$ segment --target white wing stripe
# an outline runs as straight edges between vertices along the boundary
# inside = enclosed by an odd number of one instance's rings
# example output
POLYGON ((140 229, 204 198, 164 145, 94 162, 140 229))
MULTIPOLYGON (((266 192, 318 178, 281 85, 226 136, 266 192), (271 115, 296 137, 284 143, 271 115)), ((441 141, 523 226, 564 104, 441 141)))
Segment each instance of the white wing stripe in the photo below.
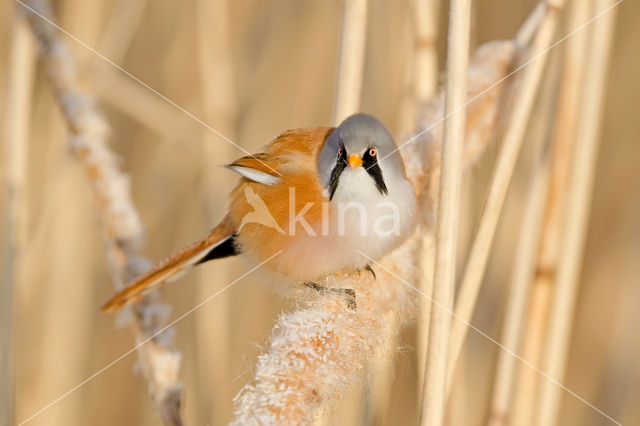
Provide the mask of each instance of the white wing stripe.
POLYGON ((270 186, 274 185, 281 181, 281 178, 249 167, 237 166, 230 165, 225 167, 253 181, 270 186))

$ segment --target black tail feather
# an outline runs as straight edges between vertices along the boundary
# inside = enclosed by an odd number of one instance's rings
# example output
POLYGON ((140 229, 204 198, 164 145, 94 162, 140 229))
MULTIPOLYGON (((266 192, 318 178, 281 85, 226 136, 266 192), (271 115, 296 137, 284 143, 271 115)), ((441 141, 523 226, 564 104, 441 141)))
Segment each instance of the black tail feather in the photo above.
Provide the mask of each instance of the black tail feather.
POLYGON ((195 265, 199 265, 208 261, 211 260, 223 258, 233 256, 240 254, 240 251, 236 248, 235 241, 235 234, 234 234, 221 243, 212 248, 212 250, 207 253, 206 256, 199 260, 195 265))

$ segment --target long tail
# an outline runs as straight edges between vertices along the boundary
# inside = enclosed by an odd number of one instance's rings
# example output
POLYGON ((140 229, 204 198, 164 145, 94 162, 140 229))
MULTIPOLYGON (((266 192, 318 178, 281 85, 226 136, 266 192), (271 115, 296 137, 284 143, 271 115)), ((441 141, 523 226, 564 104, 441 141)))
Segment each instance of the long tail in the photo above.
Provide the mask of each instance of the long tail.
POLYGON ((107 312, 115 312, 127 304, 135 302, 159 285, 168 280, 176 278, 192 267, 210 260, 239 254, 234 245, 234 232, 227 220, 223 220, 220 224, 199 240, 186 248, 160 263, 148 272, 130 283, 103 306, 101 310, 107 312))

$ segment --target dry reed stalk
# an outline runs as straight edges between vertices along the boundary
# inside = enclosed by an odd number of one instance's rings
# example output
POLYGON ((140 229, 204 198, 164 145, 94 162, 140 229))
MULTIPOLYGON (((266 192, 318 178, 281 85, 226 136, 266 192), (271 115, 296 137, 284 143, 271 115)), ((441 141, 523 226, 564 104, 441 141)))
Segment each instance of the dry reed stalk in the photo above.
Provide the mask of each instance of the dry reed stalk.
POLYGON ((9 61, 9 88, 5 118, 3 152, 2 156, 5 174, 4 179, 4 195, 0 249, 0 420, 0 424, 15 424, 14 411, 15 373, 14 352, 14 291, 20 282, 20 265, 24 250, 26 235, 26 175, 29 144, 29 133, 35 61, 35 46, 26 21, 19 17, 15 21, 12 29, 11 54, 9 61))
MULTIPOLYGON (((146 89, 111 67, 104 67, 99 57, 95 54, 88 65, 86 75, 92 83, 92 89, 99 98, 133 119, 161 137, 174 140, 183 137, 186 118, 146 89)), ((148 0, 141 0, 134 2, 126 0, 120 0, 113 6, 96 50, 115 64, 122 64, 134 38, 147 6, 148 0)))
MULTIPOLYGON (((549 156, 545 146, 541 143, 537 142, 539 146, 528 189, 528 193, 524 209, 524 216, 520 227, 522 231, 516 248, 514 269, 512 273, 510 293, 507 301, 503 324, 501 344, 514 351, 518 348, 525 317, 527 299, 536 263, 549 177, 549 156)), ((515 373, 518 360, 510 353, 501 349, 498 355, 489 422, 489 426, 500 426, 506 424, 510 409, 515 373)))
MULTIPOLYGON (((417 319, 416 334, 416 347, 415 352, 417 381, 417 401, 422 401, 422 393, 424 386, 424 381, 426 366, 427 350, 429 338, 429 326, 432 308, 431 303, 424 303, 420 305, 417 319)), ((418 265, 419 273, 418 282, 420 291, 430 297, 433 297, 433 286, 436 248, 434 236, 432 232, 424 232, 418 254, 418 265)))
MULTIPOLYGON (((417 117, 417 111, 418 105, 423 105, 436 95, 438 82, 438 56, 437 51, 438 21, 440 5, 440 0, 412 0, 411 5, 415 29, 415 34, 413 60, 412 108, 408 111, 407 119, 411 120, 412 126, 417 117)), ((422 304, 418 312, 417 325, 416 347, 418 400, 421 400, 425 367, 423 360, 426 360, 431 304, 422 304)), ((425 232, 422 242, 417 255, 420 273, 419 278, 419 288, 425 294, 432 296, 432 291, 435 244, 432 232, 425 232)))
POLYGON ((114 62, 120 64, 123 62, 133 39, 145 12, 149 0, 139 0, 132 2, 129 0, 119 0, 113 7, 102 34, 97 50, 114 62))
MULTIPOLYGON (((339 296, 318 297, 309 291, 300 294, 300 309, 293 313, 281 315, 275 327, 268 352, 259 357, 253 384, 246 385, 235 399, 235 419, 232 424, 242 425, 261 424, 310 424, 320 410, 329 410, 333 402, 341 397, 348 385, 363 381, 366 364, 378 361, 373 359, 377 346, 384 345, 388 337, 381 332, 386 329, 383 319, 389 311, 395 310, 402 319, 413 316, 414 306, 404 285, 385 271, 376 269, 377 280, 368 273, 327 277, 326 285, 330 287, 347 286, 354 289, 357 295, 358 307, 355 311, 348 308, 344 298, 339 296)), ((409 280, 415 280, 415 271, 411 255, 416 238, 386 258, 386 263, 396 273, 409 280)))
POLYGON ((440 0, 412 0, 411 5, 415 28, 413 80, 413 92, 416 103, 421 104, 428 101, 437 94, 438 64, 437 44, 438 30, 438 20, 440 8, 440 0))
POLYGON ((513 105, 512 111, 506 130, 481 218, 461 283, 455 306, 455 312, 462 321, 457 321, 453 324, 449 349, 449 365, 447 383, 447 390, 450 390, 456 364, 466 336, 468 328, 466 324, 470 322, 474 311, 496 228, 515 166, 526 128, 546 62, 545 50, 550 46, 554 34, 559 13, 563 5, 563 0, 545 1, 547 6, 546 13, 536 35, 528 58, 535 58, 524 70, 513 105))
MULTIPOLYGON (((160 136, 170 139, 177 139, 183 136, 186 118, 147 90, 129 78, 124 77, 111 67, 105 68, 98 56, 93 55, 87 70, 87 77, 92 83, 92 89, 100 100, 109 104, 160 136)), ((133 2, 126 0, 120 0, 113 6, 96 50, 115 64, 122 64, 130 48, 147 6, 148 0, 141 0, 133 2)))
POLYGON ((530 165, 524 192, 526 196, 523 205, 522 221, 517 225, 520 230, 513 261, 514 265, 511 273, 505 311, 502 322, 501 344, 509 351, 499 351, 496 365, 488 423, 492 426, 511 424, 513 390, 516 372, 521 365, 512 354, 519 352, 519 346, 523 340, 522 333, 526 311, 526 306, 534 275, 540 241, 540 232, 544 215, 549 180, 550 162, 549 148, 557 105, 561 66, 560 51, 551 53, 551 59, 540 89, 539 99, 536 103, 525 138, 524 145, 532 145, 524 161, 530 165))
MULTIPOLYGON (((607 366, 602 378, 602 393, 604 400, 601 404, 608 409, 609 414, 616 417, 623 424, 633 424, 634 420, 639 418, 633 414, 638 408, 637 403, 640 389, 631 392, 632 384, 640 374, 640 365, 637 361, 637 355, 640 351, 640 342, 637 338, 637 322, 633 320, 637 313, 637 302, 640 298, 640 286, 631 284, 622 287, 620 292, 615 297, 612 327, 609 339, 604 340, 612 342, 607 347, 607 366)), ((640 270, 640 265, 633 261, 635 253, 631 250, 623 248, 604 254, 605 257, 619 259, 628 256, 633 265, 628 272, 632 277, 637 277, 640 270)), ((595 267, 595 275, 599 273, 609 277, 611 273, 608 269, 605 262, 599 262, 595 267)), ((636 208, 635 213, 640 214, 640 210, 636 208)), ((582 422, 586 423, 587 417, 582 422)))
MULTIPOLYGON (((235 126, 236 100, 233 87, 234 83, 231 45, 229 30, 229 5, 227 0, 220 0, 213 2, 205 0, 198 0, 196 4, 197 8, 198 53, 201 72, 200 76, 203 93, 203 103, 205 116, 213 122, 225 133, 232 132, 235 126)), ((234 153, 233 146, 225 143, 224 152, 220 153, 221 146, 216 145, 217 156, 234 153)), ((208 144, 213 143, 214 139, 209 138, 208 144)), ((204 133, 209 136, 211 132, 204 133)))
MULTIPOLYGON (((233 90, 234 85, 231 42, 229 31, 229 4, 227 0, 196 0, 196 12, 197 42, 203 109, 203 118, 233 140, 236 121, 236 98, 233 90)), ((232 300, 228 293, 218 295, 215 309, 200 310, 196 313, 197 353, 197 373, 211 379, 199 381, 198 405, 206 410, 200 423, 223 424, 231 415, 228 402, 232 396, 226 383, 231 383, 229 345, 232 332, 232 300), (216 399, 210 396, 215 389, 216 399)), ((220 176, 218 165, 222 159, 233 159, 234 147, 230 144, 220 144, 211 132, 206 129, 202 134, 202 182, 204 229, 211 227, 213 218, 224 216, 226 207, 215 194, 224 194, 232 184, 230 176, 220 176)), ((213 278, 222 283, 233 281, 231 268, 215 271, 215 276, 203 269, 197 272, 199 299, 204 299, 210 295, 205 282, 211 282, 213 278)))
MULTIPOLYGON (((589 71, 585 78, 582 107, 576 134, 576 144, 569 187, 566 212, 563 223, 564 229, 562 238, 557 280, 554 292, 543 356, 543 369, 550 377, 561 381, 564 375, 569 352, 572 322, 579 283, 580 270, 586 236, 592 188, 594 179, 598 145, 601 134, 602 114, 610 51, 616 12, 614 7, 595 21, 589 44, 591 48, 586 61, 586 67, 589 71)), ((560 406, 560 389, 549 381, 541 382, 537 425, 556 425, 560 406)), ((614 5, 612 0, 594 0, 596 12, 601 12, 614 5)))
MULTIPOLYGON (((106 9, 109 2, 103 1, 94 1, 92 2, 75 2, 66 6, 60 5, 57 9, 57 21, 63 24, 64 27, 71 29, 74 33, 81 34, 84 41, 91 45, 95 45, 100 38, 106 9)), ((79 49, 74 54, 78 74, 83 75, 82 68, 93 60, 93 55, 89 50, 79 49)))
POLYGON ((344 0, 343 18, 340 45, 336 94, 333 117, 334 124, 338 125, 343 119, 359 110, 366 43, 367 0, 344 0))
MULTIPOLYGON (((371 365, 383 365, 391 360, 375 360, 377 349, 395 336, 386 335, 385 319, 393 311, 402 326, 416 317, 416 296, 406 285, 375 266, 378 280, 372 280, 370 274, 328 277, 328 286, 351 287, 357 292, 358 309, 354 311, 347 307, 344 299, 319 296, 316 292, 304 293, 300 303, 302 308, 294 313, 280 315, 265 353, 260 355, 253 379, 235 398, 234 424, 303 424, 311 422, 318 414, 331 409, 331 403, 343 396, 349 384, 361 384, 366 372, 371 365)), ((498 111, 497 105, 502 98, 502 86, 477 97, 507 73, 513 60, 514 48, 513 42, 492 42, 479 48, 470 65, 467 98, 476 100, 467 106, 466 139, 474 142, 465 148, 474 147, 469 152, 465 151, 465 166, 471 165, 483 144, 487 143, 495 127, 498 111)), ((439 175, 440 149, 442 134, 440 123, 444 108, 441 95, 430 107, 421 111, 421 133, 403 148, 407 175, 418 192, 423 210, 423 221, 427 221, 432 208, 431 182, 439 175)), ((381 265, 409 282, 416 282, 418 272, 414 254, 423 237, 419 232, 401 247, 380 261, 381 265)))
MULTIPOLYGON (((574 35, 566 41, 562 80, 560 86, 557 115, 554 121, 554 133, 551 145, 551 168, 549 186, 547 193, 546 208, 541 235, 540 252, 534 280, 531 287, 529 307, 523 339, 522 356, 534 365, 539 365, 539 361, 548 311, 551 300, 551 292, 555 274, 559 248, 560 222, 567 193, 567 181, 575 138, 576 122, 580 108, 582 84, 584 78, 587 34, 590 30, 586 29, 574 35)), ((535 398, 535 386, 539 376, 533 369, 521 368, 518 375, 513 412, 514 424, 526 425, 532 420, 535 398)), ((589 3, 584 1, 571 1, 568 8, 569 15, 567 25, 568 33, 589 20, 589 3)))
MULTIPOLYGON (((480 46, 474 54, 467 88, 467 97, 470 103, 466 106, 467 112, 467 130, 465 140, 465 170, 469 169, 480 157, 483 152, 488 140, 492 138, 502 111, 503 93, 506 84, 495 84, 504 78, 511 69, 514 60, 517 42, 513 41, 493 41, 480 46)), ((442 136, 442 126, 436 125, 427 132, 418 136, 413 149, 418 150, 418 155, 424 157, 423 170, 410 170, 419 186, 426 188, 419 196, 419 203, 424 211, 421 224, 423 228, 423 238, 419 260, 420 280, 428 287, 422 292, 430 297, 432 293, 430 287, 433 282, 433 272, 435 257, 435 239, 432 230, 434 213, 438 203, 437 189, 440 173, 439 169, 440 143, 442 136)), ((439 98, 422 106, 418 122, 427 123, 436 121, 434 117, 443 118, 442 94, 439 98)), ((523 28, 538 26, 542 16, 537 8, 526 20, 523 28)), ((423 316, 423 321, 427 321, 431 307, 423 306, 424 310, 418 314, 423 316)), ((426 352, 428 329, 417 332, 426 334, 423 339, 424 351, 426 352)), ((420 375, 418 380, 422 381, 423 375, 420 375)), ((524 30, 520 30, 518 36, 522 34, 524 30)))
POLYGON ((103 102, 118 110, 158 136, 170 140, 187 140, 196 135, 197 131, 191 131, 189 125, 190 119, 162 100, 130 78, 110 68, 96 66, 88 73, 87 77, 96 96, 103 102))
POLYGON ((438 93, 438 56, 437 47, 440 5, 440 0, 411 0, 408 12, 411 32, 409 39, 412 44, 407 55, 405 78, 407 82, 403 101, 398 118, 400 123, 400 134, 407 134, 415 130, 417 114, 421 106, 430 101, 438 93))
MULTIPOLYGON (((116 289, 121 288, 124 283, 150 268, 150 262, 137 253, 143 238, 143 230, 138 214, 131 201, 128 177, 119 170, 116 158, 106 145, 107 126, 103 117, 95 108, 93 99, 80 89, 73 58, 66 43, 52 24, 50 5, 44 1, 31 1, 26 5, 28 21, 38 41, 45 71, 70 132, 69 145, 73 155, 85 169, 102 221, 109 267, 116 289)), ((182 398, 182 385, 178 378, 181 354, 173 349, 171 329, 156 336, 138 349, 139 366, 148 384, 148 390, 165 424, 178 425, 182 423, 179 410, 182 398)), ((137 342, 141 342, 156 333, 163 325, 169 308, 160 302, 158 293, 153 293, 134 307, 134 315, 130 315, 128 319, 137 342)))
POLYGON ((543 20, 545 16, 547 8, 547 2, 543 1, 540 1, 518 31, 515 41, 521 46, 528 45, 534 37, 539 31, 540 24, 543 20))
MULTIPOLYGON (((470 102, 467 106, 467 120, 465 142, 465 169, 469 169, 479 158, 487 143, 491 140, 500 121, 506 84, 494 85, 499 81, 512 69, 516 49, 514 41, 496 41, 487 43, 479 47, 473 56, 469 71, 469 78, 467 88, 467 97, 470 102)), ((407 153, 408 157, 415 154, 424 158, 422 169, 414 169, 415 163, 409 162, 407 166, 410 175, 414 176, 414 180, 424 188, 419 197, 419 202, 422 207, 424 215, 421 219, 422 232, 421 257, 417 259, 420 279, 429 286, 433 283, 433 270, 435 258, 435 239, 433 231, 433 212, 437 208, 438 200, 437 188, 439 179, 440 143, 442 136, 442 125, 436 125, 420 137, 412 148, 420 153, 407 153)), ((441 121, 444 116, 442 101, 442 94, 434 104, 425 106, 421 112, 423 123, 441 121)), ((421 305, 424 309, 420 315, 434 308, 421 305)), ((431 291, 428 289, 421 292, 431 298, 431 291)), ((420 393, 418 400, 422 401, 420 393)), ((418 363, 421 358, 416 358, 418 363)))
POLYGON ((103 102, 107 103, 159 136, 171 140, 189 139, 192 135, 185 135, 185 129, 188 118, 160 99, 150 91, 112 67, 105 67, 101 62, 106 58, 114 64, 122 64, 132 43, 147 6, 148 0, 140 0, 133 2, 126 0, 121 0, 112 8, 96 50, 100 55, 91 55, 88 65, 82 69, 82 76, 86 76, 92 84, 91 90, 103 102))
MULTIPOLYGON (((446 398, 447 358, 449 336, 451 325, 450 311, 453 306, 454 297, 458 222, 463 168, 464 144, 466 113, 464 106, 466 98, 467 72, 469 45, 471 0, 451 0, 450 5, 449 32, 447 54, 447 75, 445 95, 445 117, 441 155, 441 169, 436 226, 436 251, 433 284, 433 300, 443 308, 432 311, 429 325, 429 333, 420 418, 422 425, 438 426, 444 423, 446 398)), ((431 300, 425 300, 423 304, 431 304, 431 300)))

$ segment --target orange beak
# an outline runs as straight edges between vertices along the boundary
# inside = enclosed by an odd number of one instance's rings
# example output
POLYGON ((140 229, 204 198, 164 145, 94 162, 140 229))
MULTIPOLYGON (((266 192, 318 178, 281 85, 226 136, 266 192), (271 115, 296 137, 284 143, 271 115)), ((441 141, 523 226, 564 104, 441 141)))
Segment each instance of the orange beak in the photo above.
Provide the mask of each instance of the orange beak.
POLYGON ((362 158, 356 154, 351 154, 348 159, 348 162, 349 166, 354 167, 358 167, 362 165, 362 158))

